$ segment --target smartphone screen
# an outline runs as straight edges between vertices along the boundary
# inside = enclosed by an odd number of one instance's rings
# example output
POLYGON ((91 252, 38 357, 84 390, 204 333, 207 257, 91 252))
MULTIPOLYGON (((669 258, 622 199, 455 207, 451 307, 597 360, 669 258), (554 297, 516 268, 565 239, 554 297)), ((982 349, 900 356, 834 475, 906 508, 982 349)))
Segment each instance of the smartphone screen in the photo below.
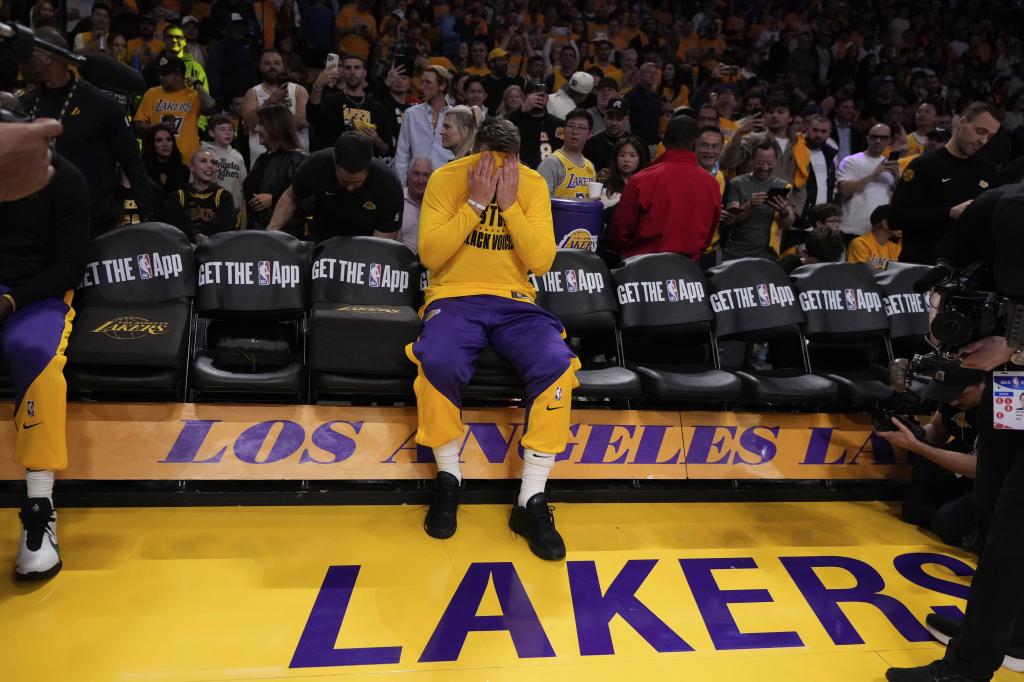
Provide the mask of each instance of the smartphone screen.
POLYGON ((767 194, 768 198, 771 199, 777 197, 787 198, 790 193, 790 188, 785 188, 773 187, 768 189, 767 194))
POLYGON ((895 150, 890 152, 888 156, 888 161, 893 162, 897 161, 901 158, 903 154, 903 150, 895 150))

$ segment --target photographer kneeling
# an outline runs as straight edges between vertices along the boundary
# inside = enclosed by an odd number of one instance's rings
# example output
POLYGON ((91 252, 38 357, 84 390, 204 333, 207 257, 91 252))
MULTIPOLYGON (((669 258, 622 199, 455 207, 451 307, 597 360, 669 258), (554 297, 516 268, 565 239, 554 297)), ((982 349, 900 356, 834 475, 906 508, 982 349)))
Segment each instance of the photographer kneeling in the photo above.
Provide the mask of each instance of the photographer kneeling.
POLYGON ((933 530, 944 543, 977 552, 975 501, 973 486, 977 463, 975 448, 974 411, 979 404, 985 388, 984 382, 966 389, 955 401, 940 407, 923 427, 926 439, 920 440, 897 418, 891 418, 896 431, 879 431, 879 435, 894 446, 916 454, 910 483, 903 500, 902 515, 903 521, 933 530))
POLYGON ((991 374, 975 416, 978 433, 976 491, 978 519, 989 521, 962 624, 930 613, 926 622, 933 636, 949 644, 944 659, 919 668, 891 669, 886 674, 890 682, 941 682, 988 681, 1001 664, 1015 670, 1024 670, 1024 661, 1006 654, 1024 648, 1024 515, 1024 412, 1013 409, 1024 389, 1024 342, 1021 321, 1024 298, 1024 190, 1024 184, 1018 183, 983 193, 966 210, 939 245, 939 256, 955 269, 979 261, 986 267, 976 273, 974 293, 961 286, 963 277, 950 288, 961 293, 956 309, 949 310, 940 332, 971 332, 955 343, 964 368, 974 368, 991 374))

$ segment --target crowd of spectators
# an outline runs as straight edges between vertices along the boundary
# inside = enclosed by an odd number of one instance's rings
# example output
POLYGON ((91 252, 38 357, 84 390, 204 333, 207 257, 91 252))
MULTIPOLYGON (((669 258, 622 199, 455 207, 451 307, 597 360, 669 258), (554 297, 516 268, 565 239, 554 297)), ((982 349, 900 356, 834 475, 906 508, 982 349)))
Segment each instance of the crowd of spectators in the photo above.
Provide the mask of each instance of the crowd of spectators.
POLYGON ((143 93, 102 93, 58 60, 38 52, 3 89, 19 90, 26 115, 59 117, 66 127, 57 150, 82 169, 90 184, 93 235, 123 223, 158 218, 173 222, 195 240, 228 229, 284 229, 300 237, 320 239, 337 234, 376 234, 400 239, 415 251, 417 203, 432 171, 471 152, 475 131, 486 117, 506 117, 518 127, 522 140, 521 162, 541 172, 553 197, 586 199, 588 182, 601 181, 605 220, 601 251, 626 256, 663 250, 684 253, 706 265, 737 257, 777 258, 791 265, 823 258, 863 261, 881 269, 893 258, 929 263, 935 242, 980 192, 1024 176, 1024 18, 1019 3, 1008 0, 807 1, 803 2, 564 0, 439 0, 213 0, 42 0, 4 4, 3 14, 33 26, 42 37, 83 53, 104 53, 144 75, 150 88, 143 93), (381 208, 368 214, 346 212, 358 196, 381 208), (674 137, 665 137, 671 118, 687 118, 674 137), (122 113, 131 121, 127 132, 111 122, 122 113))

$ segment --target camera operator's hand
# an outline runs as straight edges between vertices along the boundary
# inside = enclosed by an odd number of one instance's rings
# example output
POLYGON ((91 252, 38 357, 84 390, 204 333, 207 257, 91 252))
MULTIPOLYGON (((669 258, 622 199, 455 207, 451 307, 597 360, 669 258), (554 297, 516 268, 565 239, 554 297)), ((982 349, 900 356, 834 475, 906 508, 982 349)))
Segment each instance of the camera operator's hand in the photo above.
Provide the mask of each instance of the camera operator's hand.
POLYGON ((0 171, 5 179, 0 185, 0 201, 11 201, 23 198, 44 188, 55 172, 52 164, 51 139, 60 135, 63 128, 58 121, 51 119, 40 119, 30 123, 7 123, 0 125, 0 171))
POLYGON ((912 452, 916 452, 921 443, 906 426, 895 417, 891 417, 891 422, 896 427, 897 431, 877 431, 876 433, 895 447, 912 452))
POLYGON ((964 360, 962 364, 962 368, 974 368, 989 371, 995 369, 1009 361, 1013 352, 1008 345, 1004 337, 996 336, 989 336, 961 347, 960 353, 964 360))

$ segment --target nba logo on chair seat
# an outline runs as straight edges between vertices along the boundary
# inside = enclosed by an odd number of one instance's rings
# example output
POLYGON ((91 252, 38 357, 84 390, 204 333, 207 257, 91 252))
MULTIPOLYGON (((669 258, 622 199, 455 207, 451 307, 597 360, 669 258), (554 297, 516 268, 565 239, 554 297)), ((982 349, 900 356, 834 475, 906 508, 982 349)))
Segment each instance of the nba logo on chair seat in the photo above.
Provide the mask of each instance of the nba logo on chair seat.
POLYGON ((577 275, 576 271, 572 270, 565 270, 566 288, 569 293, 574 293, 578 291, 577 279, 577 275))
POLYGON ((258 261, 258 284, 261 286, 269 286, 271 282, 271 276, 270 261, 258 261))
POLYGON ((679 289, 677 280, 673 279, 666 280, 666 287, 667 297, 669 302, 679 302, 679 289))
POLYGON ((845 289, 845 297, 847 310, 854 311, 858 309, 855 293, 853 289, 847 288, 849 289, 845 289))
POLYGON ((769 289, 767 284, 760 284, 757 286, 758 298, 759 296, 760 305, 765 306, 771 305, 771 300, 769 294, 769 289))
POLYGON ((371 263, 369 270, 369 287, 377 288, 381 286, 381 278, 382 266, 378 263, 371 263))
POLYGON ((137 260, 139 268, 140 278, 144 280, 152 279, 153 275, 152 262, 149 254, 141 254, 137 256, 137 260))

